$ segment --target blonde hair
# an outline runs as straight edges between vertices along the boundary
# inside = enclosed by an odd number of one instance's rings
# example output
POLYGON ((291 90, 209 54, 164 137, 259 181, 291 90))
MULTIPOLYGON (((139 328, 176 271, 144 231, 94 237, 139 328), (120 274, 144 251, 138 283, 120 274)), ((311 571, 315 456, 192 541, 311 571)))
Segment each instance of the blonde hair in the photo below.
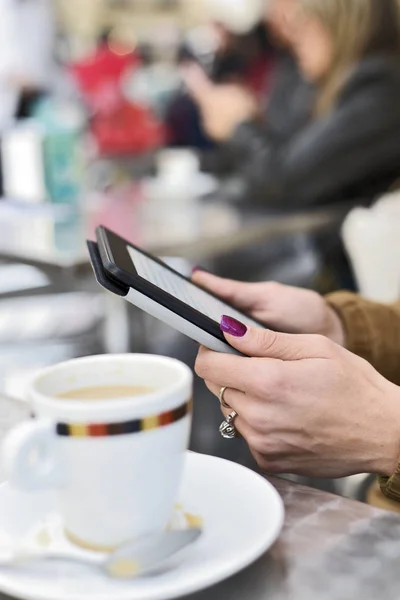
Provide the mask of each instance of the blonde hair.
POLYGON ((384 55, 400 55, 400 5, 399 0, 299 0, 300 8, 306 15, 318 19, 333 39, 334 47, 334 57, 329 71, 320 84, 320 92, 317 102, 316 111, 318 115, 326 114, 331 110, 345 82, 352 70, 360 60, 369 55, 377 54, 384 55))

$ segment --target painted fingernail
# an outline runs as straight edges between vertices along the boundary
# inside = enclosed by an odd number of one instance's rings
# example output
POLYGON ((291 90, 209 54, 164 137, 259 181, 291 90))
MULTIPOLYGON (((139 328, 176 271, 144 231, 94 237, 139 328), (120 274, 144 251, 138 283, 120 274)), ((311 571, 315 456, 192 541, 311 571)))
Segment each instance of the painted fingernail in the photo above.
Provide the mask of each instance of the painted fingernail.
POLYGON ((206 270, 201 267, 196 265, 197 266, 192 267, 192 275, 196 273, 197 272, 201 271, 205 271, 206 270))
POLYGON ((231 317, 224 315, 221 320, 220 327, 223 332, 236 337, 244 337, 247 332, 247 328, 244 324, 237 320, 231 317))

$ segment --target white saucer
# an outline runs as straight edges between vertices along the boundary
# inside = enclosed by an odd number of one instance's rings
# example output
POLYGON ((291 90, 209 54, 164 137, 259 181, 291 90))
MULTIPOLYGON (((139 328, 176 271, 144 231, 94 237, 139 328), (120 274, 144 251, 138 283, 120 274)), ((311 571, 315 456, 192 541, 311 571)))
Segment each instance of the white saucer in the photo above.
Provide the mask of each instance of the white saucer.
MULTIPOLYGON (((111 580, 105 575, 83 565, 57 562, 38 563, 22 568, 0 568, 0 591, 18 598, 29 600, 164 600, 190 594, 224 580, 252 563, 271 547, 281 531, 284 515, 283 503, 275 489, 265 480, 246 468, 224 460, 188 452, 180 500, 185 511, 202 516, 204 532, 199 541, 184 554, 184 558, 172 569, 156 576, 130 581, 111 580)), ((27 534, 41 522, 54 519, 51 514, 55 512, 55 493, 24 494, 12 490, 7 483, 0 487, 0 549, 10 540, 16 543, 26 540, 27 534)))

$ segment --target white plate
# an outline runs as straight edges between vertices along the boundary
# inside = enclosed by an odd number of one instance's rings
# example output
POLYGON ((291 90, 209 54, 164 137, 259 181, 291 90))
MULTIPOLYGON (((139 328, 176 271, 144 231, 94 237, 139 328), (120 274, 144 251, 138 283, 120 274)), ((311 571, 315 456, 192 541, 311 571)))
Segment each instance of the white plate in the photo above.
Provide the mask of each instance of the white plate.
MULTIPOLYGON (((101 573, 81 565, 48 562, 17 569, 0 568, 0 591, 18 598, 33 600, 164 600, 190 594, 224 580, 252 563, 271 547, 281 531, 284 515, 283 503, 275 489, 265 480, 251 471, 234 463, 212 457, 188 453, 180 499, 185 511, 200 515, 204 523, 204 532, 199 541, 184 554, 184 558, 172 569, 157 576, 130 581, 111 580, 101 573)), ((0 544, 5 544, 10 535, 14 542, 25 539, 28 532, 55 510, 55 497, 54 493, 42 494, 23 494, 10 489, 7 483, 0 487, 0 544)))

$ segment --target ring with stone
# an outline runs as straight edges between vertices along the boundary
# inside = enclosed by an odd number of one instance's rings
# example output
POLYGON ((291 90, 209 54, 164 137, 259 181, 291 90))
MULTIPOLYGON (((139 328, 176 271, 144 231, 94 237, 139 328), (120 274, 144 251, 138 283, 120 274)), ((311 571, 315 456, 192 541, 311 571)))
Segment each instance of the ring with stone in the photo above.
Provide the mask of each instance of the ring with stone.
POLYGON ((237 435, 237 431, 234 425, 234 422, 238 415, 237 411, 232 411, 221 424, 219 429, 220 435, 226 439, 234 439, 237 435))

